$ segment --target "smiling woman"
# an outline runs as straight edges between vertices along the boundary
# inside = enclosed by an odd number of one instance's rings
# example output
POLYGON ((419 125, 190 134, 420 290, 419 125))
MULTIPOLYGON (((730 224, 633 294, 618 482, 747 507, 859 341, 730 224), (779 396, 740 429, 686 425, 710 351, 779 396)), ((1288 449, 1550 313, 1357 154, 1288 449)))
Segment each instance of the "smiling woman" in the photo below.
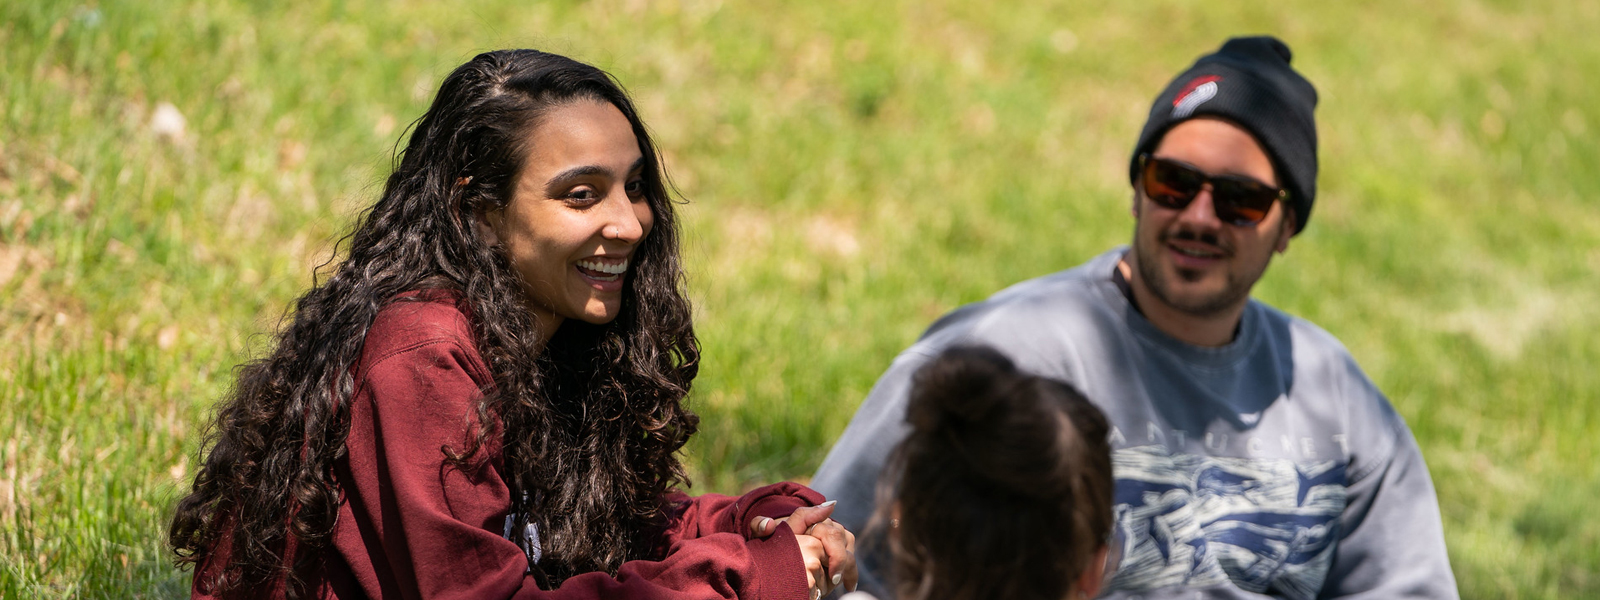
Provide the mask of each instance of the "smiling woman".
POLYGON ((562 57, 527 49, 482 54, 451 73, 414 131, 381 196, 349 238, 349 255, 328 280, 302 295, 271 356, 243 366, 236 386, 219 410, 192 492, 179 503, 169 536, 180 562, 195 565, 194 597, 638 598, 643 597, 814 598, 854 579, 853 536, 831 520, 818 494, 795 484, 770 485, 740 497, 689 497, 676 490, 685 480, 677 454, 699 422, 681 402, 698 370, 699 352, 682 283, 674 213, 654 146, 627 96, 603 71, 562 57))
POLYGON ((483 206, 479 220, 481 235, 492 244, 501 245, 523 281, 543 337, 548 338, 568 315, 588 323, 603 324, 618 316, 623 285, 633 251, 652 229, 655 216, 646 196, 645 162, 628 119, 614 105, 599 101, 576 101, 552 108, 541 125, 528 136, 529 155, 523 170, 517 177, 511 204, 494 212, 483 206))

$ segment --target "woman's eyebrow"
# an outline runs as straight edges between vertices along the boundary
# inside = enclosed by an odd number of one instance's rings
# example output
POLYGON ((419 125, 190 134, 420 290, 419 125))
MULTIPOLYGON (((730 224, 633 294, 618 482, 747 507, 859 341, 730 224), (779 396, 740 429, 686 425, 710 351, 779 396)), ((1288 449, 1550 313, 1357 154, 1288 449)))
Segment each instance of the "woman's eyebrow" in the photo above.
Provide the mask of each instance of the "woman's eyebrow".
MULTIPOLYGON (((547 181, 546 187, 555 187, 574 179, 589 176, 613 176, 612 171, 604 167, 596 165, 586 165, 572 168, 557 174, 547 181)), ((639 157, 626 171, 631 174, 639 171, 645 163, 644 157, 639 157)))
POLYGON ((609 169, 596 165, 586 165, 572 168, 562 172, 550 178, 547 182, 547 187, 558 185, 577 178, 596 175, 607 176, 612 174, 609 169))

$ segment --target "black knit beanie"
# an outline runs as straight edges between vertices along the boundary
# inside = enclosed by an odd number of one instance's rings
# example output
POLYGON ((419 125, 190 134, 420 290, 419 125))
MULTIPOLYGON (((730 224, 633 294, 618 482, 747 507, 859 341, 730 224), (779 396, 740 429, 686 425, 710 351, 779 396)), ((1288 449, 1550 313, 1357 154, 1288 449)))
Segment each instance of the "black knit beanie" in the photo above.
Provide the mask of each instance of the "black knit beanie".
POLYGON ((1311 83, 1290 67, 1291 51, 1281 40, 1268 36, 1231 38, 1215 53, 1200 57, 1194 65, 1174 79, 1154 102, 1130 163, 1130 181, 1138 181, 1138 155, 1153 151, 1168 130, 1182 121, 1199 116, 1216 116, 1235 122, 1253 135, 1272 160, 1280 184, 1289 192, 1289 201, 1297 217, 1295 233, 1302 231, 1309 219, 1316 192, 1317 142, 1313 111, 1319 97, 1311 83))

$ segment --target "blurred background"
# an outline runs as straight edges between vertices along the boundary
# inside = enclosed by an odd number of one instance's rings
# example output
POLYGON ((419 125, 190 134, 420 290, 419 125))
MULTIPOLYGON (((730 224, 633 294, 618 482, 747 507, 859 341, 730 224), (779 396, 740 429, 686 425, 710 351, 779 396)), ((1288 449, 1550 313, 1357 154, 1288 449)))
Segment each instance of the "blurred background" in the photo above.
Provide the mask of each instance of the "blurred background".
POLYGON ((173 569, 162 544, 172 501, 192 475, 206 419, 239 362, 266 350, 274 327, 361 209, 376 198, 398 139, 425 109, 444 74, 482 50, 536 46, 608 68, 635 96, 684 198, 690 283, 706 360, 691 401, 704 420, 687 453, 698 492, 732 492, 777 479, 806 480, 888 361, 942 313, 1019 281, 1073 266, 1131 237, 1126 161, 1151 101, 1168 79, 1233 34, 1275 33, 1295 50, 1294 64, 1320 88, 1321 178, 1315 217, 1257 288, 1258 297, 1319 324, 1343 340, 1412 426, 1436 480, 1455 572, 1465 598, 1600 598, 1600 440, 1600 281, 1600 43, 1600 3, 1593 0, 1150 2, 740 2, 713 0, 446 3, 309 0, 296 3, 156 0, 81 3, 9 0, 0 5, 0 598, 185 596, 189 574, 173 569))

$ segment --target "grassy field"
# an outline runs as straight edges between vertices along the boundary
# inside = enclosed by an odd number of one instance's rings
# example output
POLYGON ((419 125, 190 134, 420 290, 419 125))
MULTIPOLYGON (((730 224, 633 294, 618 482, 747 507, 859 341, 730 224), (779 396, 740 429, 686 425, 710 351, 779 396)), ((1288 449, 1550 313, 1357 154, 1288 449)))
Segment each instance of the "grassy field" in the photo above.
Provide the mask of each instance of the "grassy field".
POLYGON ((179 484, 192 475, 200 429, 239 361, 265 348, 274 325, 359 209, 374 199, 396 140, 449 70, 481 50, 520 45, 565 53, 612 70, 634 93, 684 195, 691 283, 707 359, 692 399, 704 422, 688 453, 699 491, 734 491, 757 482, 808 477, 887 362, 939 314, 1018 281, 1072 266, 1131 236, 1125 161, 1150 100, 1171 75, 1233 33, 1275 32, 1296 48, 1296 63, 1321 89, 1322 181, 1314 220, 1257 288, 1259 297, 1320 324, 1342 339, 1411 423, 1436 478, 1456 577, 1466 598, 1600 598, 1600 368, 1600 143, 1600 3, 1590 0, 1217 3, 1186 2, 725 2, 717 0, 450 3, 308 0, 285 12, 266 2, 10 2, 0 3, 0 574, 0 597, 175 597, 188 582, 163 554, 163 529, 179 484))

